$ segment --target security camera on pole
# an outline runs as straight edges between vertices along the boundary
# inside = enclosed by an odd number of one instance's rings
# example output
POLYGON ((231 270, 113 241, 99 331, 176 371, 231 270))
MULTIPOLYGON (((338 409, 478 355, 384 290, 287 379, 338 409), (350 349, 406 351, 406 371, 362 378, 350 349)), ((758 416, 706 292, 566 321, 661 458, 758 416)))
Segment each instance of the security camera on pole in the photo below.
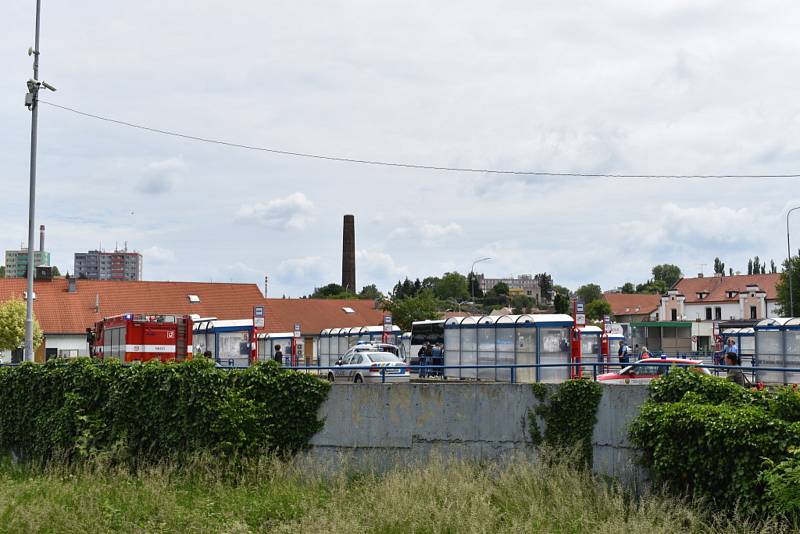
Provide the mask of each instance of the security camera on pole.
POLYGON ((33 56, 33 77, 27 81, 28 92, 25 97, 25 105, 32 112, 31 135, 30 167, 29 218, 28 237, 27 276, 25 339, 25 346, 24 355, 25 361, 34 361, 33 335, 34 329, 33 312, 34 250, 35 215, 36 165, 38 110, 38 91, 42 88, 52 91, 56 90, 53 86, 39 79, 39 64, 40 8, 41 0, 36 1, 35 38, 34 47, 28 49, 29 56, 33 56))

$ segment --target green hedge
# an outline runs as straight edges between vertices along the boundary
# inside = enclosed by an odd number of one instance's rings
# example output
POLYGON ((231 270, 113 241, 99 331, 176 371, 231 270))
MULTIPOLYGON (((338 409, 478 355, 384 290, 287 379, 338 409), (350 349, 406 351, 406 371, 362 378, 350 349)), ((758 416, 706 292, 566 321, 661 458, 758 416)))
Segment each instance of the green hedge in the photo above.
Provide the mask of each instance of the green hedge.
POLYGON ((719 377, 703 375, 689 369, 676 369, 651 384, 649 398, 629 429, 632 442, 643 451, 642 460, 656 480, 665 483, 673 489, 708 498, 718 506, 729 507, 738 504, 746 510, 758 512, 774 509, 773 503, 765 487, 764 471, 769 461, 780 462, 788 458, 792 449, 800 446, 800 394, 792 388, 779 388, 768 391, 749 390, 719 377))
POLYGON ((46 461, 56 455, 74 458, 102 451, 113 451, 135 458, 155 458, 199 450, 232 455, 250 455, 260 451, 276 451, 288 455, 302 448, 324 423, 316 417, 318 408, 327 395, 329 384, 310 375, 282 369, 273 362, 241 370, 228 371, 217 368, 207 358, 180 363, 152 362, 130 366, 81 358, 68 360, 54 360, 42 365, 30 364, 0 368, 0 451, 11 452, 24 458, 46 461))

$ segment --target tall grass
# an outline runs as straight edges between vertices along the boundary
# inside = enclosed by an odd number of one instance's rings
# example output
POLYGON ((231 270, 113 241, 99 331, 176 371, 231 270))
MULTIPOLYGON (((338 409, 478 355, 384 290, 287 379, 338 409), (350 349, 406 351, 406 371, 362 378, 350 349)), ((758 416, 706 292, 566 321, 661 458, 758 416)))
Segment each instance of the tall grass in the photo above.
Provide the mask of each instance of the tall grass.
POLYGON ((16 466, 7 461, 0 466, 0 532, 314 532, 337 533, 366 532, 396 533, 545 532, 646 532, 652 534, 663 532, 787 532, 790 527, 775 521, 759 523, 745 520, 737 514, 719 515, 701 505, 661 495, 646 495, 634 498, 617 485, 558 461, 535 464, 522 460, 501 466, 432 459, 423 465, 397 469, 384 473, 324 469, 301 460, 291 463, 270 458, 230 463, 225 468, 209 457, 197 457, 188 462, 171 461, 133 471, 98 460, 74 466, 16 466))

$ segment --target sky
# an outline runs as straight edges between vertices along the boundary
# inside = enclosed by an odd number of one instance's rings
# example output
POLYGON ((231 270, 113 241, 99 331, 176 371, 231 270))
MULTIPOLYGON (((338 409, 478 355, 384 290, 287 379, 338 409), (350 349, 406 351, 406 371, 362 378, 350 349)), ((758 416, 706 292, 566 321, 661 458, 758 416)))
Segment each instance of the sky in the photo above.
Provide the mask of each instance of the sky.
MULTIPOLYGON (((201 137, 298 152, 429 165, 559 172, 638 174, 800 174, 800 42, 796 39, 800 4, 788 1, 505 1, 417 2, 344 0, 262 2, 239 0, 72 2, 42 0, 40 77, 59 89, 41 98, 90 113, 201 137)), ((144 279, 259 283, 269 275, 269 296, 302 296, 327 283, 341 281, 342 215, 355 214, 358 287, 373 283, 386 292, 399 279, 468 271, 475 258, 492 257, 475 269, 492 277, 544 272, 571 289, 590 282, 607 289, 647 279, 654 264, 675 263, 688 275, 712 271, 715 256, 742 272, 753 255, 779 263, 786 256, 785 213, 800 202, 799 179, 656 179, 545 177, 458 173, 359 165, 284 156, 179 139, 90 119, 42 104, 40 108, 36 225, 45 224, 53 265, 72 272, 74 252, 127 246, 144 254, 144 279)), ((32 62, 25 51, 33 44, 35 2, 12 0, 0 6, 0 249, 14 249, 27 241, 30 116, 23 103, 32 62)), ((800 248, 800 214, 790 224, 800 248)))

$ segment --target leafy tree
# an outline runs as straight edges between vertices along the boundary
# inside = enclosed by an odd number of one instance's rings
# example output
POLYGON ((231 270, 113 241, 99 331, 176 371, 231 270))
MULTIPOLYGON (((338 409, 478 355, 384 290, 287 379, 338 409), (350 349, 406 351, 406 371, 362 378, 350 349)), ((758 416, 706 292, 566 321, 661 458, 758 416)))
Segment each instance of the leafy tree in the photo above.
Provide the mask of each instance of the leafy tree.
POLYGON ((53 277, 57 277, 62 275, 61 274, 57 266, 52 266, 51 272, 53 277))
POLYGON ((456 272, 447 272, 440 278, 436 278, 433 282, 433 290, 434 294, 438 299, 445 300, 451 299, 464 300, 470 296, 466 277, 456 272))
POLYGON ((413 284, 406 276, 404 281, 397 283, 394 287, 392 293, 392 297, 394 300, 398 300, 409 297, 415 296, 419 291, 421 287, 421 284, 418 278, 413 284))
POLYGON ((557 285, 554 285, 554 290, 556 294, 560 294, 568 299, 569 299, 571 295, 571 291, 567 288, 563 286, 559 285, 555 284, 557 285))
POLYGON ((633 283, 629 282, 627 282, 621 287, 621 292, 627 294, 631 294, 636 293, 636 289, 633 283))
POLYGON ((652 269, 653 281, 663 281, 667 288, 671 288, 680 280, 683 275, 679 267, 671 264, 661 264, 653 267, 652 269))
POLYGON ((636 293, 645 294, 661 294, 665 293, 668 289, 667 285, 664 281, 660 280, 649 280, 643 284, 638 284, 636 287, 636 293))
POLYGON ((770 273, 774 274, 777 273, 777 267, 774 261, 774 259, 771 259, 770 262, 770 273))
POLYGON ((490 311, 497 308, 507 306, 510 302, 509 296, 506 294, 498 294, 494 287, 486 292, 482 301, 484 307, 484 311, 490 311))
POLYGON ((714 273, 716 274, 720 274, 724 276, 725 272, 725 263, 721 261, 717 256, 714 260, 714 273))
POLYGON ((5 278, 5 266, 0 266, 0 278, 5 278))
POLYGON ((534 302, 532 298, 526 295, 521 294, 517 294, 510 298, 510 302, 512 309, 512 313, 517 314, 530 313, 532 310, 534 302))
POLYGON ((754 260, 750 259, 748 261, 748 275, 752 275, 754 270, 754 266, 753 261, 754 260))
POLYGON ((384 309, 392 313, 393 323, 397 325, 406 332, 411 329, 412 322, 420 320, 428 320, 440 318, 440 310, 441 304, 435 297, 432 291, 424 289, 415 296, 393 301, 386 301, 384 309))
POLYGON ((594 301, 601 299, 602 295, 602 291, 599 285, 591 283, 582 286, 576 290, 576 295, 587 305, 594 301))
POLYGON ((563 314, 568 314, 570 305, 569 297, 564 295, 560 292, 556 292, 553 303, 554 307, 556 313, 563 314))
POLYGON ((371 285, 364 286, 358 296, 359 299, 370 300, 383 300, 384 296, 377 288, 375 284, 369 284, 371 285))
MULTIPOLYGON (((0 350, 14 350, 20 348, 24 344, 25 336, 26 302, 13 297, 0 305, 0 350)), ((37 320, 34 319, 34 333, 33 337, 34 347, 35 348, 42 344, 43 336, 37 320)))
POLYGON ((509 287, 506 283, 502 282, 498 282, 493 288, 494 292, 498 295, 504 295, 508 296, 509 294, 509 287))
POLYGON ((473 295, 476 299, 478 298, 482 298, 484 295, 482 290, 477 276, 473 272, 469 272, 467 279, 468 288, 471 298, 473 295))
POLYGON ((355 299, 359 296, 352 292, 347 290, 341 285, 335 283, 331 283, 319 288, 315 288, 314 292, 310 296, 310 298, 321 299, 355 299))
POLYGON ((730 268, 729 269, 729 274, 730 276, 734 276, 734 271, 732 267, 730 268))
POLYGON ((800 249, 797 256, 792 256, 791 261, 791 272, 792 290, 794 305, 794 310, 790 309, 789 277, 790 275, 789 269, 790 265, 788 260, 783 260, 783 271, 780 275, 780 278, 776 285, 778 296, 778 300, 782 309, 781 314, 785 316, 797 317, 800 312, 800 249))
POLYGON ((543 299, 545 302, 549 302, 553 299, 554 288, 552 278, 550 275, 545 272, 535 276, 538 278, 540 291, 543 299))
POLYGON ((586 314, 588 319, 597 321, 602 320, 603 316, 611 314, 611 306, 607 301, 600 299, 593 301, 586 306, 586 314))

